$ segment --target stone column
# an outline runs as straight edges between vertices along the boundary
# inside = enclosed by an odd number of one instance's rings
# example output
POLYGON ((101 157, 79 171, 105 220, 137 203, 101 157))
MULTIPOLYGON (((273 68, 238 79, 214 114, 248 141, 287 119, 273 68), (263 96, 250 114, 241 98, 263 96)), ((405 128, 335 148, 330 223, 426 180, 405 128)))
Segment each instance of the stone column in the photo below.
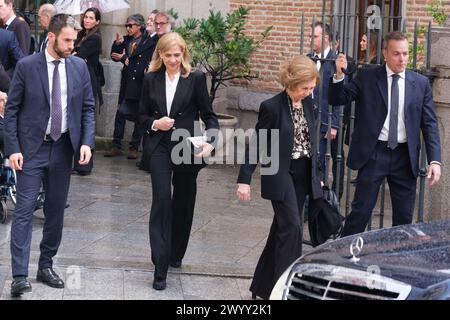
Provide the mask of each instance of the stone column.
POLYGON ((427 185, 425 208, 425 220, 432 220, 436 219, 449 218, 450 214, 449 210, 450 206, 450 172, 449 168, 450 160, 450 136, 447 132, 449 128, 450 119, 450 56, 450 26, 448 23, 446 27, 434 27, 432 31, 431 58, 431 65, 439 70, 439 77, 433 81, 433 96, 436 107, 441 141, 443 169, 443 174, 438 184, 430 188, 427 185))

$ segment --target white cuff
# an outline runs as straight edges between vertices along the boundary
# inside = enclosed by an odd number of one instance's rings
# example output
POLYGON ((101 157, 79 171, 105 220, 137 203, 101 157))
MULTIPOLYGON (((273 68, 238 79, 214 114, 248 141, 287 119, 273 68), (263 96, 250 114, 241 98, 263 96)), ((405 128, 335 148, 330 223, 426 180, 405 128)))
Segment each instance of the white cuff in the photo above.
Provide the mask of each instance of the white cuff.
POLYGON ((151 129, 153 131, 157 131, 159 130, 154 127, 155 123, 157 120, 154 120, 152 124, 151 129))
POLYGON ((345 76, 344 75, 341 79, 337 79, 336 76, 336 74, 334 74, 333 77, 333 83, 338 83, 344 80, 345 76))

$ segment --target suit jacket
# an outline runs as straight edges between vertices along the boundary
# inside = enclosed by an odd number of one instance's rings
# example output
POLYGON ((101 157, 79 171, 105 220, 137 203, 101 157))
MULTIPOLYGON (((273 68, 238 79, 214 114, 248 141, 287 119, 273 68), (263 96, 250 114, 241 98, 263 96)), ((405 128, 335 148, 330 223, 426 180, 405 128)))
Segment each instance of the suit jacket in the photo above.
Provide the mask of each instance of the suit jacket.
POLYGON ((8 93, 10 82, 10 78, 0 61, 0 91, 8 93))
MULTIPOLYGON (((261 194, 263 198, 271 200, 276 200, 280 201, 284 199, 286 181, 290 180, 289 173, 294 140, 294 126, 290 110, 287 93, 284 91, 261 103, 259 111, 258 120, 256 127, 256 134, 261 129, 272 130, 272 129, 279 130, 279 169, 277 173, 273 175, 261 175, 261 194)), ((322 197, 323 195, 320 181, 322 181, 322 172, 317 155, 318 146, 316 145, 317 125, 317 114, 318 108, 314 106, 313 99, 309 96, 302 100, 304 114, 308 124, 311 145, 312 173, 312 195, 314 199, 322 197)), ((250 184, 252 175, 258 165, 249 163, 248 147, 247 146, 245 164, 241 165, 237 183, 250 184)), ((269 137, 265 154, 272 154, 269 137)), ((256 135, 252 136, 252 143, 256 143, 256 135)), ((258 150, 258 156, 262 151, 258 150)), ((271 164, 265 164, 266 168, 271 164)))
MULTIPOLYGON (((328 97, 329 83, 328 79, 335 73, 335 69, 333 61, 325 61, 321 62, 321 66, 320 70, 321 76, 321 82, 315 87, 314 92, 314 100, 319 107, 320 104, 321 116, 320 122, 321 121, 322 125, 328 125, 328 120, 329 104, 328 97), (321 101, 319 100, 321 95, 321 101)), ((333 108, 331 124, 333 128, 339 128, 339 108, 333 108)), ((337 56, 336 52, 330 49, 325 59, 335 59, 337 56)), ((307 55, 311 58, 311 53, 307 55)))
POLYGON ((114 41, 112 46, 111 53, 122 53, 125 48, 126 55, 120 60, 123 64, 121 83, 119 97, 119 105, 124 99, 139 100, 141 95, 142 84, 145 72, 148 67, 158 40, 158 36, 151 37, 147 32, 143 32, 141 40, 139 44, 134 51, 134 52, 128 55, 128 48, 133 38, 130 36, 125 36, 123 41, 120 45, 116 45, 114 41), (127 67, 124 63, 128 57, 129 63, 127 67))
MULTIPOLYGON (((164 137, 169 140, 173 130, 165 131, 155 131, 151 129, 154 120, 167 116, 175 120, 175 127, 178 129, 186 129, 193 137, 195 132, 195 123, 200 118, 205 124, 207 132, 211 129, 219 129, 217 117, 213 110, 207 90, 206 77, 204 73, 200 71, 193 71, 188 77, 184 78, 180 76, 169 116, 167 113, 165 79, 165 67, 159 71, 147 73, 145 76, 143 85, 138 118, 141 125, 146 134, 144 136, 144 150, 140 168, 148 171, 148 161, 156 147, 164 137)), ((171 148, 181 141, 174 141, 169 144, 171 148)), ((211 136, 207 141, 214 145, 214 140, 211 136)), ((189 170, 195 168, 187 166, 189 170)))
MULTIPOLYGON (((387 115, 388 107, 388 84, 386 66, 370 68, 363 68, 359 70, 357 75, 352 81, 345 85, 341 82, 334 84, 332 77, 330 81, 329 100, 331 104, 346 104, 354 100, 358 101, 358 111, 356 115, 356 123, 348 156, 347 166, 356 171, 365 165, 373 153, 387 115)), ((434 103, 433 103, 431 86, 427 78, 410 70, 406 70, 405 83, 405 104, 404 113, 408 150, 412 172, 417 177, 419 169, 420 130, 423 134, 427 153, 428 161, 441 161, 441 154, 440 139, 434 103)))
POLYGON ((31 37, 30 28, 28 24, 23 20, 18 17, 17 17, 8 25, 7 30, 9 31, 13 31, 16 36, 19 43, 19 45, 22 51, 25 55, 29 55, 30 51, 31 41, 31 37))
MULTIPOLYGON (((31 159, 39 149, 44 139, 50 115, 50 99, 48 73, 45 52, 24 57, 17 65, 15 73, 11 83, 5 115, 5 152, 7 156, 21 152, 24 157, 25 161, 31 159)), ((68 128, 73 149, 78 151, 81 145, 88 145, 94 148, 95 126, 95 105, 88 70, 85 62, 80 58, 70 55, 66 60, 67 88, 67 114, 68 128)))
POLYGON ((10 31, 4 29, 0 29, 0 61, 4 68, 8 73, 11 77, 15 66, 18 60, 25 56, 19 46, 17 39, 14 33, 10 31))

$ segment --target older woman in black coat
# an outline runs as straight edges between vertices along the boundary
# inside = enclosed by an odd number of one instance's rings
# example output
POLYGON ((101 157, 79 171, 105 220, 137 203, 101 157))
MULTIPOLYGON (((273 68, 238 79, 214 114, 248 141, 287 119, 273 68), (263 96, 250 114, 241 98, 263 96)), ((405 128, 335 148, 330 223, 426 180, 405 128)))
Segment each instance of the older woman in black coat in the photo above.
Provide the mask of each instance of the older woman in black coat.
MULTIPOLYGON (((290 264, 301 255, 303 221, 302 214, 305 197, 308 193, 315 199, 322 196, 321 181, 321 173, 317 157, 316 132, 316 110, 311 95, 320 77, 315 65, 307 56, 299 56, 288 61, 281 67, 280 82, 286 90, 261 103, 255 134, 249 143, 258 145, 259 155, 263 150, 272 158, 270 163, 263 165, 261 181, 262 197, 271 200, 275 215, 265 247, 257 265, 250 289, 253 298, 260 297, 268 300, 272 289, 279 277, 290 264), (263 170, 268 170, 270 166, 278 167, 276 171, 265 174, 263 170), (264 139, 263 130, 266 130, 268 139, 264 139)), ((238 179, 237 197, 241 200, 250 200, 251 194, 250 187, 251 177, 257 164, 250 162, 249 151, 253 148, 247 148, 245 164, 241 166, 238 179)))

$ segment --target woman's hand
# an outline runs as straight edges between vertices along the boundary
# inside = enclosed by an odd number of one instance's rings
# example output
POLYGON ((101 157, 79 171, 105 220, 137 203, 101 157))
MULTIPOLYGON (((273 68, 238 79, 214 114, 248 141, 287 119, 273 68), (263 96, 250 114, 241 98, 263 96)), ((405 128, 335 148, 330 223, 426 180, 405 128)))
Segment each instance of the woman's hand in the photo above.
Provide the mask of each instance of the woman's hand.
POLYGON ((238 183, 238 187, 237 192, 236 191, 237 196, 240 200, 247 201, 251 200, 251 189, 249 184, 246 184, 238 183))
POLYGON ((202 151, 197 154, 194 155, 197 157, 209 157, 214 148, 212 145, 206 142, 200 142, 202 143, 198 143, 198 149, 199 147, 202 151))
POLYGON ((165 131, 171 130, 174 125, 175 120, 166 116, 154 121, 154 128, 158 130, 165 131))

